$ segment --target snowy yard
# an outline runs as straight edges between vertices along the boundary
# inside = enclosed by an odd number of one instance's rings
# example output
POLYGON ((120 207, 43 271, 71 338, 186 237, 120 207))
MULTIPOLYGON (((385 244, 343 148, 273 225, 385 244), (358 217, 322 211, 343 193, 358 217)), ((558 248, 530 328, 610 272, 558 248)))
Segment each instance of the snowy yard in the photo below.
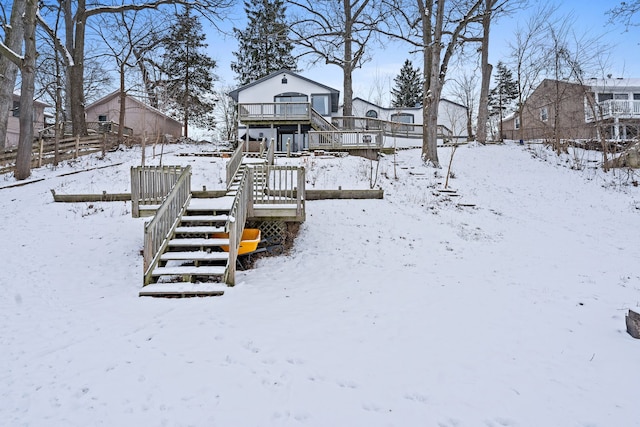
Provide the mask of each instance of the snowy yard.
MULTIPOLYGON (((419 150, 407 150, 381 160, 378 183, 386 192, 383 200, 334 200, 306 202, 307 218, 289 255, 261 259, 253 270, 237 273, 237 284, 221 297, 180 299, 141 298, 143 219, 132 219, 130 202, 55 204, 49 189, 62 193, 129 192, 129 167, 139 162, 140 153, 133 150, 112 153, 102 162, 91 157, 57 169, 34 170, 32 178, 44 180, 21 187, 0 189, 0 291, 0 424, 10 426, 452 426, 640 426, 640 342, 626 334, 624 316, 629 308, 640 310, 640 192, 624 174, 606 175, 595 169, 571 170, 575 158, 558 159, 541 147, 463 145, 452 160, 455 177, 449 183, 461 197, 439 195, 449 157, 448 148, 439 151, 445 169, 436 171, 421 164, 419 150), (120 163, 113 167, 62 176, 79 169, 120 163)), ((369 188, 369 161, 359 158, 312 158, 278 160, 278 164, 305 163, 309 188, 369 188)), ((224 159, 176 155, 213 149, 207 146, 171 146, 162 162, 193 166, 193 189, 223 187, 224 159)), ((14 183, 10 176, 0 176, 0 188, 14 183)))

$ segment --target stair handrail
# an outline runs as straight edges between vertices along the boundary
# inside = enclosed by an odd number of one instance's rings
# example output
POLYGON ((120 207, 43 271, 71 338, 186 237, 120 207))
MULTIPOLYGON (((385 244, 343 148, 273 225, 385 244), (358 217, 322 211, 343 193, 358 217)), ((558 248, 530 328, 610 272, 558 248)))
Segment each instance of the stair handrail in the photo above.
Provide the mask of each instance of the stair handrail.
POLYGON ((252 199, 251 188, 251 180, 248 172, 249 168, 246 166, 242 166, 238 172, 240 175, 240 180, 224 230, 228 233, 229 239, 229 258, 227 267, 224 278, 225 283, 229 286, 235 286, 235 272, 238 250, 241 240, 248 213, 251 208, 252 199))
POLYGON ((238 171, 242 163, 243 155, 242 143, 239 143, 238 146, 229 160, 226 165, 226 181, 227 189, 229 189, 234 177, 238 171))
POLYGON ((160 206, 152 220, 145 223, 144 228, 143 266, 144 278, 144 286, 148 285, 151 280, 153 270, 158 263, 161 255, 166 248, 170 239, 174 234, 175 230, 191 199, 191 166, 185 166, 181 174, 160 206))

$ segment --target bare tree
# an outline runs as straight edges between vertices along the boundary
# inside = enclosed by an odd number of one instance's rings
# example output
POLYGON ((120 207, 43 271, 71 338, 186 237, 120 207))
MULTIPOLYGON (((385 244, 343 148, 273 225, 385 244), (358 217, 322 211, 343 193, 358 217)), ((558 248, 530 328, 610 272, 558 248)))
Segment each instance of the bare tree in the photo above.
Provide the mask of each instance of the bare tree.
POLYGON ((126 84, 128 70, 137 69, 137 59, 135 53, 148 50, 148 45, 158 37, 154 26, 150 17, 144 16, 139 10, 101 16, 93 28, 103 41, 108 51, 107 55, 116 62, 119 79, 119 95, 118 142, 123 144, 128 88, 126 84))
POLYGON ((451 81, 452 85, 450 92, 456 101, 467 108, 467 115, 466 128, 469 142, 474 139, 474 132, 473 128, 475 113, 477 110, 479 96, 477 91, 479 79, 478 74, 473 69, 465 69, 462 74, 451 81))
POLYGON ((223 85, 216 91, 215 95, 218 101, 215 107, 215 111, 217 118, 217 125, 216 127, 219 139, 223 141, 230 141, 235 142, 237 139, 237 128, 238 120, 236 103, 231 97, 227 95, 233 88, 232 87, 223 85))
POLYGON ((65 20, 65 34, 66 48, 71 55, 71 59, 67 73, 67 90, 73 125, 74 136, 86 134, 86 123, 84 115, 85 101, 83 84, 84 80, 84 61, 87 23, 91 18, 98 15, 120 13, 128 11, 135 11, 155 9, 167 4, 181 4, 190 7, 211 21, 217 18, 219 13, 233 5, 233 0, 159 0, 142 2, 131 0, 116 6, 99 5, 87 7, 87 0, 59 0, 65 20))
POLYGON ((609 23, 617 23, 622 21, 626 28, 638 25, 634 20, 635 15, 640 11, 640 0, 635 0, 631 1, 621 1, 619 5, 611 9, 607 13, 609 16, 609 23))
POLYGON ((35 31, 38 6, 37 0, 26 0, 25 5, 24 12, 22 16, 23 26, 24 56, 20 57, 13 52, 3 52, 3 54, 8 54, 11 60, 20 68, 21 76, 21 88, 19 118, 20 132, 19 136, 15 170, 15 178, 19 180, 25 179, 30 176, 33 138, 33 100, 35 88, 36 41, 35 31))
POLYGON ((367 50, 385 24, 390 15, 390 9, 386 2, 367 0, 288 0, 293 7, 292 13, 294 17, 291 28, 293 38, 295 43, 303 49, 302 55, 311 55, 314 59, 312 63, 322 62, 340 67, 343 72, 343 116, 352 116, 353 84, 353 73, 355 69, 359 68, 370 59, 367 50))
POLYGON ((548 5, 543 5, 537 9, 523 27, 518 26, 514 35, 514 40, 510 45, 511 55, 511 63, 516 72, 516 81, 518 85, 517 113, 520 129, 520 140, 524 140, 523 111, 525 101, 533 91, 547 67, 548 61, 548 52, 545 46, 545 34, 549 24, 552 20, 557 9, 548 5))
POLYGON ((0 57, 0 74, 2 77, 0 80, 0 152, 4 151, 6 143, 8 118, 13 105, 13 94, 16 82, 17 73, 20 65, 17 60, 18 58, 11 59, 10 52, 14 53, 19 56, 22 51, 23 35, 24 32, 22 15, 24 15, 26 3, 24 0, 15 0, 12 7, 9 23, 3 22, 3 27, 5 32, 4 45, 9 52, 4 51, 0 57))
POLYGON ((491 25, 501 16, 512 13, 513 11, 522 7, 526 0, 485 0, 482 13, 481 23, 482 27, 481 46, 481 73, 482 77, 481 82, 480 99, 478 107, 477 141, 483 144, 486 143, 487 134, 486 133, 489 116, 489 88, 493 66, 488 62, 489 52, 490 33, 491 25))
POLYGON ((423 136, 422 159, 425 163, 431 163, 435 168, 440 168, 440 163, 437 151, 437 126, 438 108, 450 61, 460 43, 464 42, 465 38, 476 39, 473 35, 469 37, 467 33, 473 23, 478 21, 480 8, 482 0, 472 1, 452 2, 451 8, 447 8, 447 2, 443 0, 436 1, 430 0, 417 0, 421 21, 422 45, 424 58, 425 81, 423 111, 423 136))

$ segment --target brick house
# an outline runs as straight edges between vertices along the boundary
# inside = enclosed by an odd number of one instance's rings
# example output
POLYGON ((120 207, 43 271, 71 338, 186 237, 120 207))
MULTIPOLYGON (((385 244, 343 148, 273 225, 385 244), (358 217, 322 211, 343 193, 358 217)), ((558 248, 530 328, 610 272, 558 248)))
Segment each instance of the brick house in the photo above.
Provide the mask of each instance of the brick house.
POLYGON ((601 130, 607 139, 624 140, 637 137, 640 124, 640 79, 591 79, 584 84, 548 79, 544 79, 525 102, 521 118, 516 113, 504 119, 502 123, 502 135, 503 139, 524 140, 577 139, 597 139, 601 130))

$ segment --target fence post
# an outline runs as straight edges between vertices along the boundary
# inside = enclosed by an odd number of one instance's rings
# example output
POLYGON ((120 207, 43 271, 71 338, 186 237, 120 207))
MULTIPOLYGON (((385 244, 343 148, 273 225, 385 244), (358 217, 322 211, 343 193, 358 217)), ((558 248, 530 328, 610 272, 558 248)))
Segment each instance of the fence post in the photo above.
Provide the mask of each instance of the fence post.
POLYGON ((43 138, 42 134, 40 134, 39 143, 39 152, 38 163, 38 167, 40 167, 42 166, 43 154, 43 138))
POLYGON ((102 157, 104 158, 106 155, 106 133, 103 133, 102 144, 102 157))
POLYGON ((287 138, 286 146, 287 154, 287 158, 291 157, 290 156, 291 151, 291 143, 290 145, 291 139, 289 138, 287 138))
POLYGON ((79 152, 79 148, 80 136, 78 135, 76 135, 75 142, 75 146, 74 159, 78 158, 79 152))

